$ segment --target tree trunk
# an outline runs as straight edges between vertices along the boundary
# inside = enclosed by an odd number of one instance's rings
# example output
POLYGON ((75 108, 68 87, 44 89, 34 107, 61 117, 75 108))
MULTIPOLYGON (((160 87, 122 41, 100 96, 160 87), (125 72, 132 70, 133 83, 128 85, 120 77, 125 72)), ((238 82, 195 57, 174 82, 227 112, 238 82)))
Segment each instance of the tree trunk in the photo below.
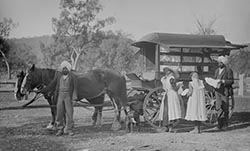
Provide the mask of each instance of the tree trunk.
POLYGON ((9 64, 5 55, 1 49, 0 51, 4 59, 4 61, 6 65, 7 69, 8 79, 11 79, 10 68, 9 64))
POLYGON ((74 49, 71 55, 72 69, 75 70, 77 69, 77 65, 79 58, 81 54, 81 51, 76 49, 74 49))

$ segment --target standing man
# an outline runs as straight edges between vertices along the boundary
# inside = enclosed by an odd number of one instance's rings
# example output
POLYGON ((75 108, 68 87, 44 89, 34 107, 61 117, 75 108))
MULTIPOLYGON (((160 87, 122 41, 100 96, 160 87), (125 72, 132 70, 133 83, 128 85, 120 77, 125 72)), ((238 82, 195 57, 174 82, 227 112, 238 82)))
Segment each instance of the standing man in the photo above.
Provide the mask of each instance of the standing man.
POLYGON ((233 74, 233 70, 226 66, 226 65, 228 62, 228 57, 226 56, 219 56, 218 59, 219 68, 215 71, 215 79, 219 79, 220 80, 218 88, 215 88, 216 104, 216 109, 218 112, 218 120, 217 118, 218 123, 217 130, 222 130, 222 129, 227 127, 228 126, 229 114, 229 98, 233 83, 234 83, 233 74))
POLYGON ((55 98, 57 101, 57 111, 56 120, 58 131, 56 135, 59 136, 65 134, 74 135, 73 131, 72 131, 74 123, 73 120, 73 100, 77 100, 76 89, 76 81, 75 83, 76 77, 72 74, 71 69, 71 65, 68 61, 63 61, 60 66, 60 68, 61 72, 57 74, 53 80, 48 86, 41 90, 41 93, 46 93, 55 90, 55 98), (64 120, 64 118, 66 114, 66 125, 64 120))

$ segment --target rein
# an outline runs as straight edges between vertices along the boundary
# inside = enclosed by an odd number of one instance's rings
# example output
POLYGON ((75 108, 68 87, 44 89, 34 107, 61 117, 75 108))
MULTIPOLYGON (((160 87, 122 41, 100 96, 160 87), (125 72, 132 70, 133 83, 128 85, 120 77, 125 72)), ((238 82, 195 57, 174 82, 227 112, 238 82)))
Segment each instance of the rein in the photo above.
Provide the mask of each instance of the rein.
POLYGON ((35 101, 39 98, 41 98, 43 95, 40 93, 36 93, 36 94, 33 99, 30 100, 30 101, 23 105, 22 106, 24 109, 26 107, 35 101))
POLYGON ((102 95, 107 93, 107 88, 104 88, 102 91, 95 96, 87 98, 85 99, 93 99, 98 97, 102 95))

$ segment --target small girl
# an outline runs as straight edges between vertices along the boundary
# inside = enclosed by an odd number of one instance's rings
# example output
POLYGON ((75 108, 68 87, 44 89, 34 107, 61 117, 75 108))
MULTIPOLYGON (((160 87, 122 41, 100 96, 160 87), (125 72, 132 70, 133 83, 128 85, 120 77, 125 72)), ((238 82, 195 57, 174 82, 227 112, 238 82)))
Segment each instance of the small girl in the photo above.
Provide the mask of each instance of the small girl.
POLYGON ((163 99, 161 104, 159 118, 160 116, 160 120, 163 120, 163 115, 166 109, 168 110, 168 117, 167 117, 170 122, 170 124, 163 126, 168 126, 168 130, 169 132, 173 132, 173 127, 175 127, 179 122, 179 120, 182 116, 180 101, 179 97, 177 93, 176 80, 177 79, 179 75, 175 72, 169 68, 165 67, 167 68, 164 68, 165 75, 161 80, 163 87, 163 88, 166 92, 166 94, 163 99), (168 101, 165 101, 165 96, 167 96, 166 100, 168 101), (165 107, 166 105, 167 107, 167 108, 165 107))
POLYGON ((185 119, 187 120, 194 121, 195 125, 194 130, 190 131, 190 133, 198 133, 202 132, 200 130, 201 121, 206 121, 207 119, 205 104, 205 88, 202 80, 200 80, 197 72, 192 72, 191 75, 192 82, 189 82, 189 90, 187 94, 187 96, 189 96, 187 107, 187 110, 185 119))

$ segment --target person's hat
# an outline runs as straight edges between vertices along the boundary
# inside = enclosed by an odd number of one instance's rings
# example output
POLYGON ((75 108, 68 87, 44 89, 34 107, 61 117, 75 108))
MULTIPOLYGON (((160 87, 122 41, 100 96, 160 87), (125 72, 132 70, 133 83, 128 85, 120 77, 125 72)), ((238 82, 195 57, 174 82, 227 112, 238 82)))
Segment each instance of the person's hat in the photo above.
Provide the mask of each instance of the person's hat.
POLYGON ((219 56, 217 60, 219 62, 223 63, 225 66, 228 62, 228 56, 219 56))
MULTIPOLYGON (((194 76, 193 75, 193 74, 197 74, 199 73, 195 71, 194 71, 190 73, 190 77, 194 76)), ((198 75, 198 76, 199 76, 200 75, 198 75)))
POLYGON ((72 67, 70 63, 67 61, 63 61, 60 66, 61 71, 65 66, 69 71, 70 71, 72 67))
POLYGON ((163 72, 166 74, 168 71, 172 72, 175 78, 178 79, 180 78, 180 76, 177 70, 174 70, 168 67, 164 67, 166 68, 163 68, 163 72))

